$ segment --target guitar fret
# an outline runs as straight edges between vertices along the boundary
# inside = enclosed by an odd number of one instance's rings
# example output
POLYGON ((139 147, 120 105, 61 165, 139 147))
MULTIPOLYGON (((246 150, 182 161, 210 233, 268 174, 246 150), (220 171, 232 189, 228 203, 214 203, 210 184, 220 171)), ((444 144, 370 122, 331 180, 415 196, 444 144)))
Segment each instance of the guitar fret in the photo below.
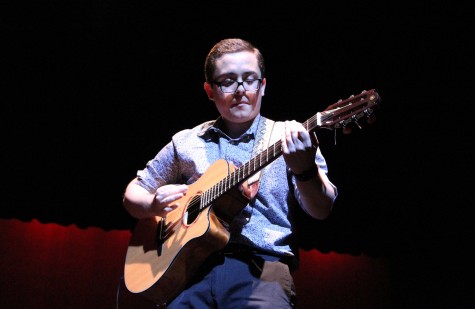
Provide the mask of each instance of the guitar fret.
POLYGON ((200 210, 204 209, 204 208, 207 204, 208 199, 209 195, 209 191, 204 191, 202 195, 201 194, 200 207, 199 205, 200 210))
POLYGON ((262 165, 262 161, 263 155, 265 152, 266 151, 262 152, 261 152, 258 157, 258 165, 261 166, 262 165))
POLYGON ((215 196, 216 194, 215 198, 221 194, 223 185, 223 180, 219 182, 217 187, 216 188, 216 192, 215 196))
POLYGON ((230 175, 232 179, 232 181, 230 187, 234 186, 232 185, 237 183, 238 183, 238 182, 240 178, 240 170, 238 169, 236 170, 230 175))
MULTIPOLYGON (((210 204, 213 199, 214 201, 214 190, 210 191, 206 191, 207 195, 206 196, 206 201, 203 206, 204 207, 210 204)), ((214 186, 213 187, 214 189, 214 186)))
POLYGON ((208 194, 208 196, 207 201, 205 205, 207 205, 213 201, 214 199, 216 187, 216 185, 215 185, 210 188, 210 189, 206 191, 208 194))

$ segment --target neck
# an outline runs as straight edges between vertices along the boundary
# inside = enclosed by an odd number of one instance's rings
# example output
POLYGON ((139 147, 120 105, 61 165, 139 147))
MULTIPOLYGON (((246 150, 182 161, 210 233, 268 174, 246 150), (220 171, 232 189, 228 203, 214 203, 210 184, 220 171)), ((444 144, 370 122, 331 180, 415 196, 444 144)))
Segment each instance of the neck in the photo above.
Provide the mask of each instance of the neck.
POLYGON ((237 138, 239 137, 247 131, 251 126, 254 120, 254 119, 244 122, 241 123, 231 122, 223 118, 224 130, 224 131, 229 137, 233 138, 237 138))

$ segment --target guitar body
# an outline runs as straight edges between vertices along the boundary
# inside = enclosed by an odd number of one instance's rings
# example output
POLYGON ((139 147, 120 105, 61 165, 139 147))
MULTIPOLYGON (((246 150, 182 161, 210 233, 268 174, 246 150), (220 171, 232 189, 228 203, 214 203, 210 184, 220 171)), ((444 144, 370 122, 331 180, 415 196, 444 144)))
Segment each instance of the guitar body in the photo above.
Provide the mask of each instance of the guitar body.
POLYGON ((232 218, 234 214, 242 209, 249 201, 243 186, 222 196, 212 205, 200 210, 196 217, 190 223, 189 206, 205 191, 229 174, 235 169, 233 165, 224 160, 218 160, 194 183, 189 186, 186 196, 176 201, 180 205, 164 218, 156 217, 138 220, 127 250, 124 272, 125 285, 130 292, 139 293, 158 304, 168 303, 181 292, 199 267, 210 254, 223 248, 229 240, 230 236, 224 225, 228 223, 217 217, 213 208, 217 207, 224 217, 232 218))

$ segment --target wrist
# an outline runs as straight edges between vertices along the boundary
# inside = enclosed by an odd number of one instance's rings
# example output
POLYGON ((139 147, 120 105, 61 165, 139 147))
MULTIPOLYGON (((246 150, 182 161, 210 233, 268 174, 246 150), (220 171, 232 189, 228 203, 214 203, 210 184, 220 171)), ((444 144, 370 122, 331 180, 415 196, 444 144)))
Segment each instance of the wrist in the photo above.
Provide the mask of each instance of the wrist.
POLYGON ((295 178, 296 180, 301 181, 308 181, 316 176, 318 172, 318 168, 316 164, 313 164, 312 167, 305 171, 297 174, 291 171, 291 173, 295 178))

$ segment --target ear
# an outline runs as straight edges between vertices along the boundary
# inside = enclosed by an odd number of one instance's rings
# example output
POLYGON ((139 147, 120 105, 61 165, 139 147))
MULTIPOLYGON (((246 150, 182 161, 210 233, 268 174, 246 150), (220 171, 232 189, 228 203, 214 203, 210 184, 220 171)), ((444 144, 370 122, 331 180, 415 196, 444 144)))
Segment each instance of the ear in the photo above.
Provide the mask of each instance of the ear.
POLYGON ((266 79, 264 78, 262 81, 262 83, 259 91, 261 92, 261 96, 264 96, 265 94, 266 83, 266 79))
POLYGON ((204 89, 206 92, 209 99, 209 100, 214 101, 214 97, 212 85, 210 83, 206 82, 204 82, 204 89))

